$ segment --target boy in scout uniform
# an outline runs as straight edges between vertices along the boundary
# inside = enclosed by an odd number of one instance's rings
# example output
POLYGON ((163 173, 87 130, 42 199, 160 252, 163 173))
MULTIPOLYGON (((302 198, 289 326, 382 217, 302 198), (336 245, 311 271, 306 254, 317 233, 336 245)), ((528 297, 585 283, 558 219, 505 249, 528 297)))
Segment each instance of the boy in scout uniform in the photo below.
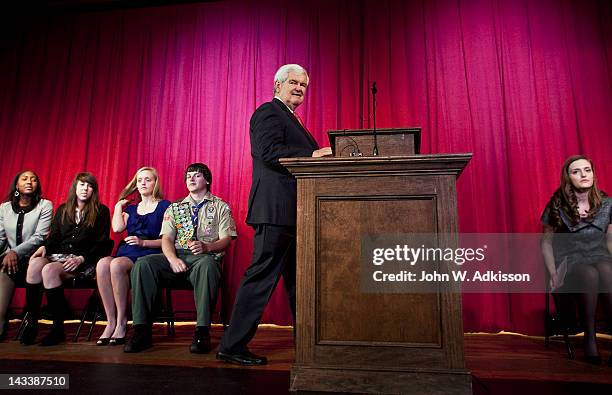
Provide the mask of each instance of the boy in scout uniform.
POLYGON ((225 250, 237 235, 233 218, 228 204, 210 193, 212 178, 209 168, 201 163, 190 164, 185 172, 185 180, 189 195, 182 200, 171 204, 165 212, 161 230, 163 254, 155 254, 139 258, 131 272, 132 296, 132 306, 134 333, 132 338, 125 344, 124 351, 130 353, 142 351, 152 346, 151 331, 152 327, 151 314, 160 281, 184 277, 193 285, 197 317, 196 329, 190 349, 191 353, 205 353, 211 350, 209 331, 212 304, 218 291, 218 285, 221 277, 220 262, 225 250))

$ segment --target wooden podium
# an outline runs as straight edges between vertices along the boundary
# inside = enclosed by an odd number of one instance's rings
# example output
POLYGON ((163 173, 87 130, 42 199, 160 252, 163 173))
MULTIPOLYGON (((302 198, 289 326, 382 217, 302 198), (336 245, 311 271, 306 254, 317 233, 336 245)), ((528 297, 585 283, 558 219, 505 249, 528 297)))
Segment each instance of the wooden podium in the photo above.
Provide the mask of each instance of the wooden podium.
MULTIPOLYGON (((421 128, 411 128, 389 128, 377 129, 377 144, 381 155, 388 156, 399 156, 420 154, 420 138, 421 128)), ((353 129, 351 130, 331 130, 327 132, 333 150, 334 156, 340 157, 351 156, 372 156, 374 144, 374 131, 371 129, 353 129)))
POLYGON ((360 292, 361 235, 366 234, 395 234, 418 233, 455 234, 457 230, 456 179, 471 158, 471 154, 315 158, 295 158, 281 159, 281 163, 298 179, 297 241, 297 299, 296 360, 291 372, 291 391, 326 391, 378 393, 471 394, 471 376, 464 366, 461 294, 448 292, 415 294, 400 293, 368 294, 360 292))

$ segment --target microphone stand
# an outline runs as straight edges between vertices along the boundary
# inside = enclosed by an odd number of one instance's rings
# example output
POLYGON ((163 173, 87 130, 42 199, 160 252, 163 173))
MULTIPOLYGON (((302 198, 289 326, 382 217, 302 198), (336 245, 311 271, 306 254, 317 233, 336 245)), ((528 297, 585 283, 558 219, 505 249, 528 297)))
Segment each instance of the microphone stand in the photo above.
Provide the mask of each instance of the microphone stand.
POLYGON ((376 97, 377 89, 375 80, 372 84, 371 90, 373 99, 372 98, 373 108, 373 129, 374 141, 373 156, 378 156, 379 154, 377 142, 376 118, 376 97))

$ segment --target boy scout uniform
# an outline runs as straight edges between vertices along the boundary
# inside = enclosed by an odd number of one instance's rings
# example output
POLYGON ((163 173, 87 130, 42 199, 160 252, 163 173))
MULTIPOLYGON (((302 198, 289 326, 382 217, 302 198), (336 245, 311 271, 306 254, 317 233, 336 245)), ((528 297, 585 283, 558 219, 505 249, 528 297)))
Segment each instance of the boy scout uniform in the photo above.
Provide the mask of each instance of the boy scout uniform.
POLYGON ((143 324, 151 325, 151 314, 160 281, 186 278, 193 285, 195 302, 197 313, 197 326, 209 326, 211 319, 211 308, 218 292, 218 287, 221 276, 220 263, 225 252, 209 253, 195 255, 186 247, 189 240, 198 240, 208 244, 228 236, 235 238, 237 234, 230 208, 226 202, 208 192, 204 199, 199 205, 189 196, 182 200, 171 204, 165 212, 160 234, 169 236, 175 240, 176 255, 187 265, 187 272, 174 274, 164 254, 155 254, 142 257, 137 260, 131 273, 133 321, 134 325, 143 324))

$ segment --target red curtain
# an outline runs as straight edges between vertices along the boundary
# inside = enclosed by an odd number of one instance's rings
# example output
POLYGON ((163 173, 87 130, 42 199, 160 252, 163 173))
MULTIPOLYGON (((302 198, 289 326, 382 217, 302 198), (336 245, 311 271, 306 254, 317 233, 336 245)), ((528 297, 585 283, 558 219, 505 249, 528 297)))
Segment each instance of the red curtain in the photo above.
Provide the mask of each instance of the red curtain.
MULTIPOLYGON (((89 170, 99 178, 103 202, 112 208, 119 193, 136 169, 146 164, 158 168, 166 196, 173 201, 187 194, 181 175, 188 162, 207 162, 213 173, 213 192, 230 203, 240 233, 225 261, 224 303, 230 309, 243 272, 250 261, 253 233, 245 224, 251 168, 248 121, 256 106, 272 98, 273 75, 279 64, 300 63, 309 70, 311 81, 305 104, 298 110, 321 145, 327 145, 326 130, 368 127, 369 83, 377 81, 377 127, 421 126, 423 153, 474 152, 474 157, 457 184, 461 232, 539 232, 539 214, 558 183, 560 165, 569 154, 583 153, 594 159, 601 187, 611 189, 612 169, 608 161, 612 139, 609 127, 612 121, 612 5, 607 1, 540 0, 536 2, 503 0, 366 1, 224 2, 45 16, 15 16, 0 39, 0 130, 2 135, 0 184, 7 187, 14 173, 27 167, 39 172, 46 196, 59 206, 76 171, 89 170)), ((542 295, 464 295, 465 331, 511 330, 534 334, 542 333, 542 295)), ((284 292, 280 286, 264 314, 263 322, 290 324, 290 316, 284 292)))

